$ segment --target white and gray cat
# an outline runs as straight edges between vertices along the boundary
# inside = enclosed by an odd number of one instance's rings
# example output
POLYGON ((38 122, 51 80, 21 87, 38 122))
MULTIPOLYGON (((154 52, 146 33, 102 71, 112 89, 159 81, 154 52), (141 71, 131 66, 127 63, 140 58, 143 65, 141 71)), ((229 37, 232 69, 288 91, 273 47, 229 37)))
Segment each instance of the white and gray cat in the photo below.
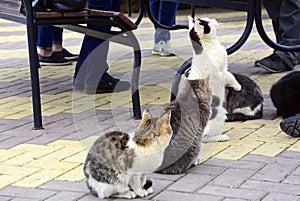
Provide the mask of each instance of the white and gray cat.
POLYGON ((205 77, 209 77, 209 85, 212 92, 212 113, 204 132, 203 142, 224 141, 229 140, 229 137, 222 132, 226 118, 227 111, 223 106, 225 99, 225 86, 230 87, 237 91, 241 91, 241 86, 232 74, 228 71, 227 54, 225 47, 221 45, 221 44, 217 38, 217 34, 218 22, 214 19, 205 18, 199 19, 194 19, 189 16, 189 34, 193 48, 193 55, 191 68, 188 77, 190 79, 197 79, 205 77))
POLYGON ((172 136, 172 128, 170 124, 171 112, 168 112, 158 120, 154 120, 148 110, 144 110, 141 121, 135 132, 131 134, 127 134, 119 131, 110 132, 98 138, 91 148, 87 156, 84 166, 84 172, 87 184, 92 193, 96 194, 100 198, 116 197, 121 198, 128 198, 143 197, 153 192, 152 183, 150 182, 146 182, 146 174, 152 173, 161 165, 165 148, 168 146, 172 136))

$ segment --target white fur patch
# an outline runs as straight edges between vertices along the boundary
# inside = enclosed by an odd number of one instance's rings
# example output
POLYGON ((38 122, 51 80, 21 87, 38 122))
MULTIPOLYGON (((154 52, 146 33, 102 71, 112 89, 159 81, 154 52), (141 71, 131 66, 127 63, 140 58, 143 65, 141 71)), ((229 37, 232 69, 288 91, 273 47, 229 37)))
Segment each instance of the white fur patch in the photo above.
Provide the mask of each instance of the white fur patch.
POLYGON ((233 113, 238 113, 243 114, 249 116, 255 116, 260 110, 261 112, 262 104, 263 103, 260 104, 255 108, 253 110, 249 107, 238 108, 234 110, 233 109, 233 113))

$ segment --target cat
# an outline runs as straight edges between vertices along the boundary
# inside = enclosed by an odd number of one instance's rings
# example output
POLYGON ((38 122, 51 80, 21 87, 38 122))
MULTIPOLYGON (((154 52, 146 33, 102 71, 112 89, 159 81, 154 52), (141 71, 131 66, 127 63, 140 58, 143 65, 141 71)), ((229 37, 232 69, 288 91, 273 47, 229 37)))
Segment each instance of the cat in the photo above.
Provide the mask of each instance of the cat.
POLYGON ((92 146, 87 156, 84 166, 84 171, 88 188, 101 199, 110 197, 127 198, 143 197, 153 192, 150 182, 146 182, 146 174, 152 173, 161 165, 165 148, 167 147, 171 139, 173 131, 170 124, 171 112, 168 112, 163 116, 157 120, 153 119, 149 110, 145 110, 142 115, 142 119, 134 133, 129 134, 119 131, 113 131, 99 137, 92 146))
POLYGON ((202 138, 204 129, 210 116, 211 107, 210 109, 212 96, 206 79, 188 80, 185 75, 182 75, 181 81, 179 85, 180 89, 177 98, 164 106, 164 112, 172 112, 171 121, 171 125, 173 132, 172 141, 166 149, 164 155, 163 163, 159 168, 157 172, 167 174, 178 174, 183 173, 193 165, 198 165, 200 162, 200 156, 202 144, 202 138))
POLYGON ((191 67, 188 77, 190 79, 197 79, 205 77, 209 77, 209 84, 212 94, 212 113, 204 132, 203 142, 226 141, 230 138, 225 134, 221 134, 225 123, 227 110, 223 106, 225 99, 225 86, 230 87, 237 91, 241 91, 241 86, 232 74, 227 70, 228 66, 227 62, 227 53, 225 47, 221 45, 217 38, 217 34, 218 22, 214 19, 204 18, 197 20, 189 16, 189 34, 193 48, 193 55, 191 67))
POLYGON ((287 118, 287 117, 296 115, 296 114, 300 113, 300 71, 294 71, 292 72, 287 74, 281 78, 274 84, 272 86, 270 91, 270 95, 272 102, 277 110, 277 115, 284 117, 282 118, 287 118))
POLYGON ((263 96, 260 87, 251 79, 245 75, 233 73, 233 74, 237 81, 241 84, 242 88, 240 91, 236 91, 230 87, 226 87, 226 102, 225 107, 227 111, 227 121, 243 121, 247 120, 258 119, 262 117, 263 113, 263 96))

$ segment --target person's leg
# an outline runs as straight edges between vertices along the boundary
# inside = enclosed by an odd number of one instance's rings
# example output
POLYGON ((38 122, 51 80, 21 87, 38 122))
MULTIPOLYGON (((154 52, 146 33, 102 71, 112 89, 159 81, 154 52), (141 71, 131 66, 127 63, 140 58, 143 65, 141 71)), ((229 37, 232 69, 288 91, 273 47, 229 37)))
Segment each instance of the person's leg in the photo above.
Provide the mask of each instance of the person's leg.
POLYGON ((51 26, 38 26, 37 42, 37 46, 40 50, 40 55, 45 56, 51 56, 52 52, 52 39, 53 27, 51 26))
MULTIPOLYGON (((299 31, 300 25, 300 0, 264 0, 263 2, 266 9, 268 13, 272 20, 274 32, 276 36, 277 43, 284 45, 300 45, 300 35, 299 31)), ((272 72, 277 72, 288 71, 293 69, 295 65, 299 64, 300 58, 300 52, 283 52, 275 50, 273 54, 267 57, 255 62, 255 65, 262 67, 272 72)))
MULTIPOLYGON (((175 23, 176 11, 178 6, 178 2, 160 1, 159 9, 158 14, 158 22, 166 26, 171 26, 175 23)), ((166 29, 157 28, 156 26, 155 41, 156 43, 162 40, 165 41, 169 41, 171 37, 170 35, 170 31, 166 29)))
POLYGON ((53 51, 52 47, 53 43, 54 26, 38 26, 37 46, 40 49, 39 54, 39 59, 40 65, 51 65, 49 66, 56 65, 67 65, 72 63, 72 61, 64 58, 64 56, 58 53, 53 51))
MULTIPOLYGON (((76 89, 82 89, 83 85, 86 92, 91 93, 97 91, 99 88, 99 92, 101 92, 100 87, 108 87, 113 88, 119 80, 113 78, 109 75, 106 72, 108 68, 107 59, 109 45, 108 41, 101 39, 85 35, 81 48, 77 64, 75 69, 74 78, 74 84, 76 89), (109 83, 108 83, 104 80, 109 80, 109 83), (113 84, 109 86, 105 84, 113 84)), ((108 1, 106 0, 89 0, 88 3, 89 8, 94 9, 100 10, 115 11, 119 11, 121 0, 108 1)), ((88 24, 88 27, 92 29, 104 32, 109 32, 111 27, 97 24, 88 24)), ((126 84, 129 86, 129 83, 126 84)))
POLYGON ((52 44, 52 50, 60 54, 65 58, 73 61, 77 61, 78 57, 78 55, 77 54, 73 54, 67 50, 63 47, 63 29, 58 27, 53 27, 52 44))
MULTIPOLYGON (((176 11, 178 6, 178 2, 163 1, 154 0, 150 1, 150 8, 154 18, 162 25, 171 26, 174 24, 176 15, 176 11)), ((175 55, 172 50, 170 43, 171 35, 170 36, 170 31, 167 29, 163 29, 155 26, 154 45, 152 52, 152 54, 156 55, 165 56, 173 56, 175 55)))
MULTIPOLYGON (((77 83, 83 84, 83 82, 89 82, 94 85, 98 83, 102 75, 99 70, 99 67, 105 71, 108 69, 108 65, 106 61, 107 59, 108 47, 109 49, 108 43, 102 43, 106 41, 105 40, 86 35, 85 34, 83 41, 80 52, 77 64, 75 70, 74 78, 77 83), (91 53, 97 48, 97 53, 98 57, 93 55, 91 53), (100 46, 99 48, 96 47, 100 46), (90 53, 91 56, 89 57, 90 53)), ((89 8, 93 9, 104 10, 111 10, 112 5, 111 1, 101 0, 89 0, 88 3, 89 8)), ((95 30, 107 32, 110 30, 110 27, 97 24, 88 24, 88 27, 95 30)))
POLYGON ((53 27, 52 42, 52 47, 53 51, 60 52, 61 52, 63 47, 62 44, 63 40, 62 37, 63 33, 63 29, 58 27, 53 27))
MULTIPOLYGON (((282 3, 280 11, 279 22, 279 33, 281 34, 279 38, 279 44, 292 46, 293 45, 300 45, 300 0, 284 0, 282 3)), ((275 51, 276 54, 287 64, 289 68, 293 69, 295 65, 299 64, 300 62, 300 52, 285 52, 275 51)))

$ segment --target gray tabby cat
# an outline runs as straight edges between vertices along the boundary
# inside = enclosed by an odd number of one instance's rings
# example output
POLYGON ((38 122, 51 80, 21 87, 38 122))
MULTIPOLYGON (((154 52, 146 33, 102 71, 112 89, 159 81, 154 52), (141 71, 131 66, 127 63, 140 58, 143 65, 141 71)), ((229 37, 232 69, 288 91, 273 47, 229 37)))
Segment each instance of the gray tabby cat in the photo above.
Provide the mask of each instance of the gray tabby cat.
POLYGON ((240 91, 236 91, 229 87, 226 87, 226 103, 227 117, 227 121, 242 121, 261 118, 263 114, 263 98, 261 90, 259 86, 251 79, 244 75, 238 74, 233 73, 237 81, 241 84, 242 88, 240 91))
POLYGON ((146 109, 143 113, 141 122, 136 130, 133 134, 128 134, 118 131, 110 132, 98 138, 91 148, 87 156, 84 166, 84 172, 87 184, 92 193, 96 194, 100 198, 116 197, 123 198, 128 198, 143 197, 153 192, 151 184, 147 183, 145 174, 148 174, 153 172, 161 165, 165 148, 168 146, 172 136, 172 129, 170 125, 171 112, 167 112, 164 116, 156 121, 152 119, 150 112, 146 109))
POLYGON ((203 132, 210 116, 211 107, 210 107, 212 98, 210 90, 207 84, 207 79, 188 80, 184 74, 179 85, 181 89, 176 99, 164 107, 165 112, 172 111, 171 122, 171 126, 173 130, 173 139, 169 146, 165 150, 163 162, 159 169, 158 173, 179 174, 184 172, 193 165, 196 165, 200 163, 200 157, 202 142, 203 132))

